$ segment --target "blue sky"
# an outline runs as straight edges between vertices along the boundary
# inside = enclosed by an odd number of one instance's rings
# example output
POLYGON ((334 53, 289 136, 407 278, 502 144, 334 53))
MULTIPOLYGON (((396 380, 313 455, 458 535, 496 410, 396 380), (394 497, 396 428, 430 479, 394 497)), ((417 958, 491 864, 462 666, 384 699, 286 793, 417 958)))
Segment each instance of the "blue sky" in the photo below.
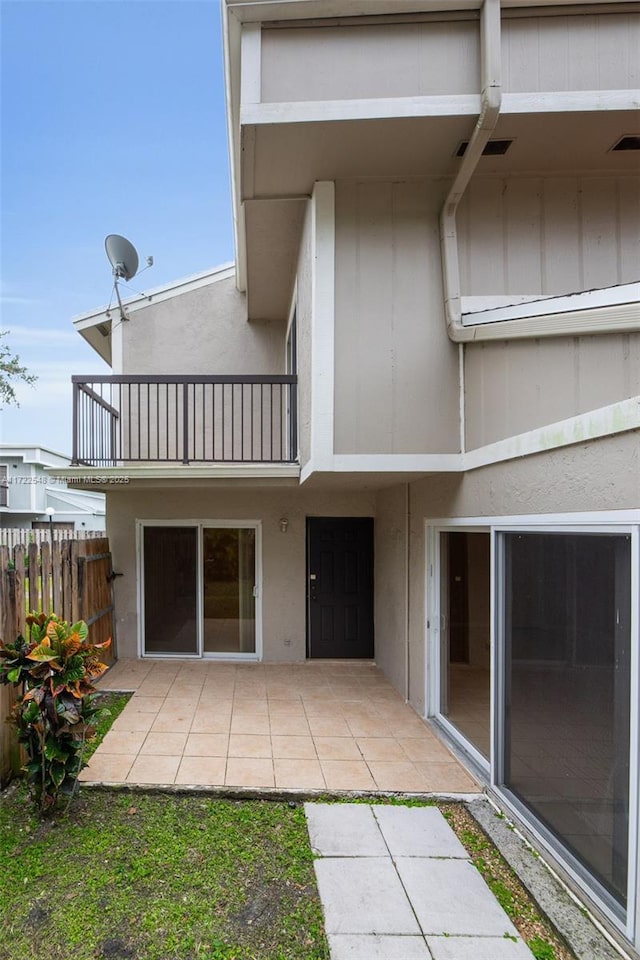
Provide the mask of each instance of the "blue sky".
POLYGON ((19 389, 20 409, 6 408, 0 412, 0 441, 35 443, 71 453, 71 374, 110 371, 72 328, 71 317, 109 303, 112 284, 111 270, 103 248, 107 233, 123 233, 137 246, 143 268, 147 254, 154 257, 154 266, 133 280, 133 286, 143 291, 234 259, 219 0, 0 0, 2 77, 0 195, 2 226, 0 329, 12 331, 7 342, 39 379, 35 387, 19 389))

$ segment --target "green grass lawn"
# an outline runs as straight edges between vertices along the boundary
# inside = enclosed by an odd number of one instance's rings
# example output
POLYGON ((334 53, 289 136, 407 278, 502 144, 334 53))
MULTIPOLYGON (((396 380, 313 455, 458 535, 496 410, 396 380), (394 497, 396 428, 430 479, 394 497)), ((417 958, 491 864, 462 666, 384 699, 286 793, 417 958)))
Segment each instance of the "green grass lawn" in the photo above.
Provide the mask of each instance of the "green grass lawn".
POLYGON ((278 802, 213 800, 202 796, 162 795, 85 791, 66 813, 44 822, 33 815, 25 788, 19 783, 0 798, 0 960, 223 960, 329 960, 303 808, 278 802))

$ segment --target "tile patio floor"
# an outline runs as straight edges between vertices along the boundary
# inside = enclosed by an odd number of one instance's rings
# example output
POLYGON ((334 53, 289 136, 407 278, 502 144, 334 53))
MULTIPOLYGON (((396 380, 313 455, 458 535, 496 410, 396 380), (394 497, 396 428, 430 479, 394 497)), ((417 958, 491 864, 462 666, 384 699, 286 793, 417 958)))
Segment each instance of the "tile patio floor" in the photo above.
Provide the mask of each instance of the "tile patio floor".
POLYGON ((120 660, 99 683, 100 690, 134 690, 134 694, 92 758, 81 779, 92 782, 226 786, 231 787, 466 793, 479 791, 478 784, 408 705, 375 666, 367 662, 309 662, 298 664, 269 664, 162 660, 120 660))

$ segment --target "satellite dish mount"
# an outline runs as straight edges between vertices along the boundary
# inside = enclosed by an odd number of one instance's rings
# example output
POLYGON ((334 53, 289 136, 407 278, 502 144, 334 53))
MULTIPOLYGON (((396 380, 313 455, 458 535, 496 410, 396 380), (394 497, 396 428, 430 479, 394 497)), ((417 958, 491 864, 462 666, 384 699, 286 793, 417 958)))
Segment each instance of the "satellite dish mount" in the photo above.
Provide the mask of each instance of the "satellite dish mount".
POLYGON ((133 244, 124 237, 116 234, 106 236, 105 243, 106 253, 112 267, 114 279, 114 286, 120 311, 121 320, 128 320, 121 298, 119 287, 119 280, 127 282, 135 276, 138 270, 139 260, 137 252, 133 244))

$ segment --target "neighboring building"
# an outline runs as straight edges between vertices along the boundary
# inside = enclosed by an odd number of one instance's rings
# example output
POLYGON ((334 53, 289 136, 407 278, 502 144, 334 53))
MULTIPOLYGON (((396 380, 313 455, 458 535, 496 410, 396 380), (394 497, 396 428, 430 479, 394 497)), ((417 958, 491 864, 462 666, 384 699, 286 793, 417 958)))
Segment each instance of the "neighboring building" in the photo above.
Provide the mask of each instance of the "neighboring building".
POLYGON ((0 528, 50 529, 52 525, 55 531, 105 530, 105 493, 78 489, 70 489, 61 477, 55 478, 46 472, 47 468, 55 468, 64 472, 70 463, 70 458, 44 447, 22 444, 1 444, 0 445, 0 528), (54 512, 48 514, 47 509, 54 512))
POLYGON ((116 583, 120 656, 232 657, 273 661, 372 656, 420 715, 430 717, 618 935, 640 947, 639 593, 640 519, 640 120, 639 116, 640 18, 637 3, 557 3, 486 0, 224 0, 227 77, 238 263, 132 300, 123 323, 103 310, 76 320, 78 331, 113 365, 113 377, 76 378, 76 472, 107 477, 108 527, 116 568, 125 575, 116 583))

